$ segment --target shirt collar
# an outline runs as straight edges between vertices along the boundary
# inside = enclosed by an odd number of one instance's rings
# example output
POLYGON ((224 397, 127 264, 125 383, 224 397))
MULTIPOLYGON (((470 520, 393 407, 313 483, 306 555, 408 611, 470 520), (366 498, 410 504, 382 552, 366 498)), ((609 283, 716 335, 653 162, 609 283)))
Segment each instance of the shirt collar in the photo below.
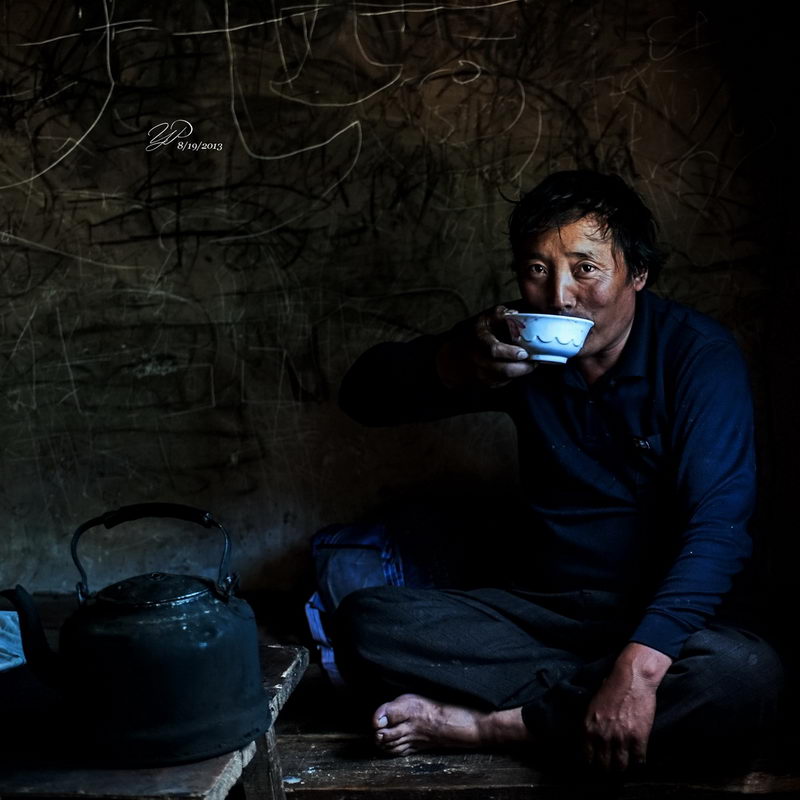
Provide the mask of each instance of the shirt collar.
MULTIPOLYGON (((652 295, 646 288, 636 293, 636 299, 633 322, 628 338, 618 361, 600 380, 604 383, 609 379, 646 377, 647 373, 646 367, 649 348, 652 295)), ((563 373, 565 383, 585 390, 587 387, 582 375, 575 364, 568 361, 563 373)))
POLYGON ((646 367, 649 348, 652 295, 646 288, 636 293, 636 303, 633 323, 628 338, 618 361, 610 371, 616 377, 646 377, 647 373, 646 367))

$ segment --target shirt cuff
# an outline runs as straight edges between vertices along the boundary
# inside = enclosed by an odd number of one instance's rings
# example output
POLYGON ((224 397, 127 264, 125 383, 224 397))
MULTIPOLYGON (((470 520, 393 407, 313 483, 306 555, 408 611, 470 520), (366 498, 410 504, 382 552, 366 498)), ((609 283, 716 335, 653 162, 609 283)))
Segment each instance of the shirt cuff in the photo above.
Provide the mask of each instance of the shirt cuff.
POLYGON ((688 627, 685 622, 665 613, 650 610, 644 617, 630 638, 630 641, 642 644, 659 651, 673 659, 677 658, 686 640, 695 631, 688 627))

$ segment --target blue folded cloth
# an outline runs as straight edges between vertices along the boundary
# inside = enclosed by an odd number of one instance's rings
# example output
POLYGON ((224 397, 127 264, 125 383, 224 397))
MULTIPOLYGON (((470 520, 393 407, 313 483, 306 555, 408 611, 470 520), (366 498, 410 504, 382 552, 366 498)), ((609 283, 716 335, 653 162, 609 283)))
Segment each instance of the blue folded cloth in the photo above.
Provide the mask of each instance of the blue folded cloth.
POLYGON ((19 666, 25 663, 17 613, 12 611, 0 611, 0 671, 19 666))

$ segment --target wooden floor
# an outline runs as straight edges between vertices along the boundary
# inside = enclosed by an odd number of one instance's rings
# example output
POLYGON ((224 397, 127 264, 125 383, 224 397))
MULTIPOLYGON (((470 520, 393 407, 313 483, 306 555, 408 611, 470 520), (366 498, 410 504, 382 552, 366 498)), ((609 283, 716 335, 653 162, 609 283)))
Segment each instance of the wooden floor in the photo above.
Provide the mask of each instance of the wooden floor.
MULTIPOLYGON (((276 727, 287 800, 489 800, 663 800, 719 800, 752 798, 783 800, 800 797, 800 737, 783 737, 765 745, 762 755, 752 763, 735 765, 736 770, 727 774, 697 773, 680 775, 673 769, 668 772, 649 772, 624 783, 615 783, 533 762, 526 754, 459 753, 443 755, 418 755, 400 759, 383 758, 377 753, 352 708, 338 698, 316 664, 312 665, 279 716, 276 727)), ((296 638, 295 631, 303 627, 301 602, 276 602, 271 597, 262 603, 251 600, 263 619, 262 642, 290 644, 307 643, 296 638)), ((65 615, 74 607, 74 598, 49 600, 40 598, 40 609, 49 633, 56 629, 65 615)))
POLYGON ((461 753, 413 756, 397 759, 382 757, 372 746, 368 733, 361 729, 351 709, 338 699, 316 665, 312 665, 278 721, 277 732, 287 798, 295 800, 441 800, 448 798, 455 800, 571 800, 582 798, 633 800, 683 800, 724 800, 728 798, 800 798, 800 743, 774 742, 767 746, 764 754, 750 764, 739 766, 726 774, 706 771, 679 775, 675 769, 647 772, 627 782, 608 780, 569 770, 534 763, 527 753, 461 753))

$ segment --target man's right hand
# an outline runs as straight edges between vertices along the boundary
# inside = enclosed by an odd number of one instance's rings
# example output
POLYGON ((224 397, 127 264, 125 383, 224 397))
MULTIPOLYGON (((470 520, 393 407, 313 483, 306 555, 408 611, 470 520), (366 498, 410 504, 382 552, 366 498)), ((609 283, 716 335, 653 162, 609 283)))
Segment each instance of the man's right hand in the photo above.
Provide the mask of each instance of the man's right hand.
POLYGON ((503 339, 513 340, 517 333, 513 310, 501 305, 484 312, 454 327, 450 336, 441 347, 437 355, 437 369, 443 384, 449 388, 460 388, 476 384, 494 388, 505 385, 515 378, 529 374, 536 368, 536 362, 529 361, 527 352, 518 345, 506 343, 503 339))

